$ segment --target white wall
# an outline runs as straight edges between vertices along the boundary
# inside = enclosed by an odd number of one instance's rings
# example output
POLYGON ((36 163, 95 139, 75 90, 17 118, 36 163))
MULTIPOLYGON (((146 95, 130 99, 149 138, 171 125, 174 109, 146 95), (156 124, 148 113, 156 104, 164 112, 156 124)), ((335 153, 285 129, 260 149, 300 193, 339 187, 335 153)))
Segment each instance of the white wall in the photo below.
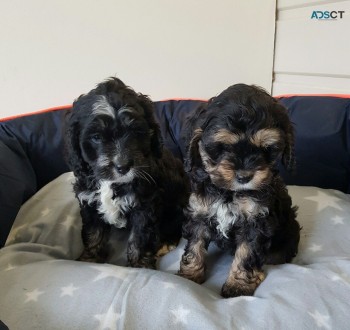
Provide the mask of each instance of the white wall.
POLYGON ((276 29, 273 95, 301 93, 327 93, 350 94, 350 1, 342 1, 330 0, 326 1, 314 0, 278 0, 278 11, 276 29), (345 11, 342 19, 330 20, 321 20, 311 19, 313 11, 345 11))
POLYGON ((0 117, 71 103, 77 96, 90 90, 99 82, 112 75, 118 76, 137 91, 148 94, 155 100, 174 97, 209 98, 235 82, 257 83, 270 91, 272 74, 274 34, 275 0, 175 0, 99 0, 29 0, 0 1, 0 94, 1 98, 0 117))

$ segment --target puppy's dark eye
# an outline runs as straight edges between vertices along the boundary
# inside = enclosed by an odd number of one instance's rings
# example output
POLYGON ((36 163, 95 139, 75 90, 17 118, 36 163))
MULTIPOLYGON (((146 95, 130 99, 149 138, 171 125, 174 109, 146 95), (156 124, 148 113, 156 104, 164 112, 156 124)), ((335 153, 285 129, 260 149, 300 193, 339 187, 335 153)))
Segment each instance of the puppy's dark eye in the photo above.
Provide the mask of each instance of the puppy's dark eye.
POLYGON ((280 146, 275 144, 273 145, 268 145, 264 147, 266 148, 264 148, 266 152, 273 153, 279 153, 280 151, 280 146))
POLYGON ((211 158, 214 160, 220 157, 222 154, 224 150, 224 144, 219 142, 215 142, 217 143, 212 143, 205 146, 205 149, 211 158))
POLYGON ((270 146, 266 146, 264 149, 265 154, 269 162, 270 161, 274 161, 278 158, 281 153, 281 147, 278 145, 268 145, 270 146))
POLYGON ((222 158, 224 149, 223 148, 222 144, 216 143, 214 144, 206 145, 205 150, 208 157, 207 161, 212 165, 216 165, 219 161, 222 158))
POLYGON ((99 144, 100 143, 102 139, 100 135, 99 134, 95 134, 90 137, 90 141, 96 144, 99 144))

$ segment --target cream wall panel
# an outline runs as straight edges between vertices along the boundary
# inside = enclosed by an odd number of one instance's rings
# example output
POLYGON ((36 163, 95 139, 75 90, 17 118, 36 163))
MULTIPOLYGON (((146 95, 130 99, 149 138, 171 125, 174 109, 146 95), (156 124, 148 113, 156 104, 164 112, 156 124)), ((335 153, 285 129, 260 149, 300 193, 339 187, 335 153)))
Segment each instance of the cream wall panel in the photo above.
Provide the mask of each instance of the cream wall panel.
POLYGON ((138 91, 148 94, 155 100, 174 97, 209 98, 235 82, 256 83, 271 91, 272 81, 274 34, 275 0, 224 0, 220 1, 202 0, 132 0, 128 1, 114 0, 33 0, 29 1, 12 0, 1 2, 0 9, 0 89, 2 104, 0 111, 1 117, 69 103, 80 94, 89 91, 97 83, 111 75, 117 75, 138 91))
POLYGON ((313 2, 295 1, 278 1, 278 10, 276 28, 273 93, 274 95, 286 93, 308 93, 312 92, 319 93, 336 92, 350 94, 350 19, 350 1, 317 1, 313 2), (345 11, 342 19, 332 20, 319 20, 311 19, 313 10, 345 11))
MULTIPOLYGON (((321 5, 326 3, 330 3, 330 0, 277 0, 277 9, 279 10, 283 10, 295 8, 306 7, 306 6, 321 5)), ((334 0, 333 3, 337 2, 337 0, 334 0)))
POLYGON ((275 77, 273 85, 273 93, 275 96, 285 94, 321 94, 350 94, 350 78, 343 78, 324 76, 317 76, 282 74, 275 74, 275 77))

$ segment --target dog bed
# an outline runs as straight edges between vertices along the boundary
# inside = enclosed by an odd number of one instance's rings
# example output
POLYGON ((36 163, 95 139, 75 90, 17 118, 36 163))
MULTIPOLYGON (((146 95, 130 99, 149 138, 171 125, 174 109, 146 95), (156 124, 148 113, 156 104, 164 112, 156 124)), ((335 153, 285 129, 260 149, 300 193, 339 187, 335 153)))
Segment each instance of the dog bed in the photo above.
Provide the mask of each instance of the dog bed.
MULTIPOLYGON (((207 277, 206 283, 199 285, 175 275, 184 249, 185 239, 181 240, 178 247, 158 261, 158 270, 125 268, 126 231, 113 232, 112 243, 114 252, 109 264, 97 264, 74 261, 83 249, 80 235, 81 223, 78 204, 72 191, 73 175, 69 173, 63 158, 63 129, 67 107, 19 118, 8 119, 0 123, 0 223, 2 243, 7 243, 0 251, 0 320, 11 329, 283 329, 319 329, 348 329, 348 313, 350 309, 350 121, 350 98, 335 96, 287 96, 279 99, 287 108, 296 130, 296 156, 298 164, 295 174, 282 171, 294 203, 299 206, 298 220, 302 227, 299 253, 291 264, 264 266, 267 277, 252 297, 223 298, 219 295, 233 258, 213 245, 209 246, 207 277)), ((200 101, 185 100, 156 102, 156 116, 161 126, 166 146, 180 159, 184 153, 184 146, 181 137, 187 113, 200 104, 200 101)))

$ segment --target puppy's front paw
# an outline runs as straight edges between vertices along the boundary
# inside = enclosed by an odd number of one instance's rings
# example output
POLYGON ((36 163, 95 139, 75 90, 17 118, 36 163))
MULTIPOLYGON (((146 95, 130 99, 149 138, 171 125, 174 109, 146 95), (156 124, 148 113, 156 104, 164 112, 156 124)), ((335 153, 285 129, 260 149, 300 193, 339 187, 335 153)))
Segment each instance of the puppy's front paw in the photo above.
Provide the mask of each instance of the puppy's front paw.
POLYGON ((256 288, 255 288, 251 286, 245 286, 238 284, 240 283, 235 283, 231 284, 225 283, 222 288, 221 291, 221 296, 225 298, 229 298, 241 296, 252 296, 254 293, 256 288))
POLYGON ((156 269, 156 259, 154 255, 152 254, 148 254, 144 256, 137 260, 129 260, 128 266, 135 268, 141 268, 156 269))
POLYGON ((178 275, 185 278, 190 280, 199 284, 203 283, 205 280, 205 265, 201 263, 196 262, 196 258, 190 253, 183 255, 182 258, 180 265, 180 270, 178 271, 178 275))
POLYGON ((204 272, 200 272, 190 273, 187 271, 182 270, 184 269, 180 269, 177 274, 178 275, 192 281, 196 283, 201 284, 205 281, 205 276, 204 272))
POLYGON ((252 273, 244 272, 237 274, 235 278, 228 278, 221 290, 221 294, 224 298, 228 298, 242 296, 253 296, 256 289, 264 279, 266 277, 262 271, 253 271, 252 273))

